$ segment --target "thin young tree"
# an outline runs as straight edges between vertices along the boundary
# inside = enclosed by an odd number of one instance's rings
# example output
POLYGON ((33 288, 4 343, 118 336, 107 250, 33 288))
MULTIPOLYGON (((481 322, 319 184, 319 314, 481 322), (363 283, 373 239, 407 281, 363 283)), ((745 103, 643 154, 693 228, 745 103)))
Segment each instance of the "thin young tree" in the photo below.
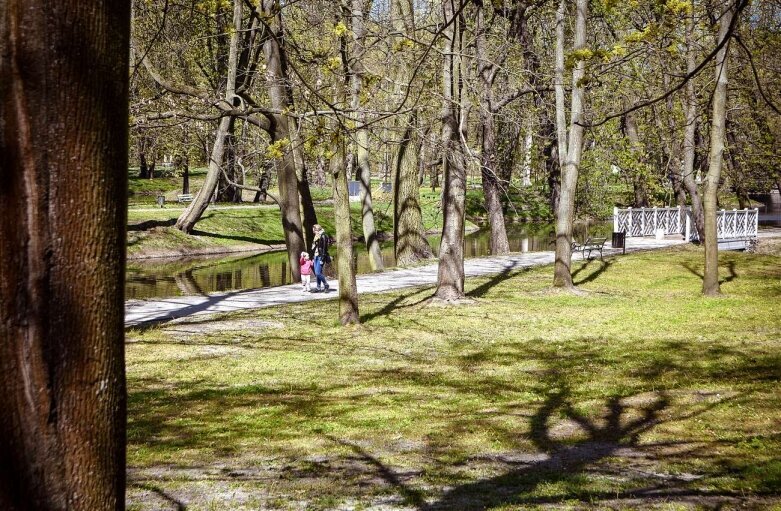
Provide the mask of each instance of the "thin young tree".
MULTIPOLYGON (((685 121, 683 144, 683 164, 681 170, 681 179, 691 201, 693 222, 699 238, 702 242, 706 236, 705 230, 702 199, 695 178, 696 141, 697 125, 697 98, 694 80, 689 80, 686 85, 683 98, 685 121)), ((694 43, 696 26, 696 1, 692 0, 691 12, 688 16, 685 31, 687 73, 693 73, 697 65, 694 43)))
MULTIPOLYGON (((704 295, 712 296, 721 294, 718 275, 717 197, 719 183, 723 161, 726 117, 726 113, 728 78, 728 57, 729 43, 723 45, 716 55, 715 70, 716 87, 713 95, 712 106, 708 168, 703 194, 704 223, 705 237, 705 264, 702 291, 704 295)), ((723 42, 731 33, 733 21, 738 22, 737 14, 740 4, 745 4, 744 0, 735 0, 730 2, 726 9, 719 19, 718 42, 723 42)))
MULTIPOLYGON (((556 119, 561 176, 561 193, 556 218, 555 260, 553 286, 574 289, 571 272, 572 249, 571 244, 576 188, 583 147, 584 128, 583 123, 585 62, 581 57, 576 61, 572 73, 572 85, 569 123, 566 116, 564 83, 565 61, 564 57, 565 21, 567 1, 560 0, 556 18, 555 75, 556 119)), ((576 0, 575 5, 575 25, 573 49, 575 53, 586 48, 586 24, 588 13, 588 0, 576 0)))
POLYGON ((478 80, 480 92, 480 116, 482 136, 482 148, 480 162, 481 169, 482 185, 491 234, 490 241, 491 255, 504 255, 509 253, 509 244, 507 236, 501 196, 504 191, 499 175, 497 149, 497 138, 495 118, 494 82, 497 75, 497 65, 492 62, 489 55, 487 32, 490 24, 486 18, 486 13, 489 9, 482 0, 473 0, 477 8, 475 24, 476 39, 475 52, 478 80))
POLYGON ((124 285, 127 190, 129 3, 86 0, 65 0, 58 2, 4 0, 0 2, 0 155, 0 418, 0 510, 124 510, 126 397, 124 365, 124 285))

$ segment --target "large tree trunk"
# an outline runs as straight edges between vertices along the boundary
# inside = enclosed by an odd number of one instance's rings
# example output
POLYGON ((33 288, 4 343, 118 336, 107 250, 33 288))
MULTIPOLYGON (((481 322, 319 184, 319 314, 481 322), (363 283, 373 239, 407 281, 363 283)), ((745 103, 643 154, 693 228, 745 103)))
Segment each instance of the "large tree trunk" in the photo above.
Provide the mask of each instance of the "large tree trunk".
MULTIPOLYGON (((421 260, 431 258, 433 254, 425 236, 419 199, 418 164, 417 166, 418 153, 415 132, 417 120, 414 111, 407 111, 396 116, 392 132, 393 144, 395 151, 392 161, 394 204, 394 235, 396 263, 400 266, 409 265, 421 260)), ((391 18, 395 31, 400 34, 407 34, 414 39, 415 33, 412 0, 391 0, 391 18)), ((408 61, 402 61, 395 74, 397 85, 394 95, 394 106, 398 107, 404 97, 412 76, 408 61)))
POLYGON ((432 257, 432 251, 425 237, 425 232, 419 200, 420 195, 419 190, 417 166, 417 152, 414 137, 415 115, 401 115, 398 127, 402 134, 398 143, 393 165, 394 183, 393 189, 394 195, 394 230, 395 252, 397 265, 404 266, 432 257))
POLYGON ((460 138, 459 114, 460 84, 459 78, 461 57, 461 19, 453 19, 456 9, 453 0, 442 0, 443 18, 445 23, 452 22, 442 33, 445 41, 442 82, 443 89, 442 130, 441 140, 443 145, 443 229, 439 255, 438 282, 435 298, 448 301, 456 301, 464 298, 464 226, 466 183, 466 174, 460 138))
MULTIPOLYGON (((299 183, 296 171, 293 151, 289 144, 283 149, 283 156, 279 162, 278 169, 279 203, 292 277, 294 282, 300 281, 299 257, 305 246, 301 219, 298 187, 299 183)), ((275 34, 264 42, 263 48, 266 59, 269 97, 273 108, 278 111, 285 112, 291 106, 285 85, 287 73, 286 68, 286 60, 283 48, 284 38, 279 0, 262 0, 263 14, 270 21, 270 28, 275 34)), ((274 114, 272 142, 283 140, 291 142, 289 119, 285 114, 274 114)))
MULTIPOLYGON (((716 216, 718 207, 717 196, 723 158, 726 116, 727 90, 728 81, 727 74, 727 60, 729 44, 720 49, 716 57, 716 88, 713 95, 710 137, 709 165, 703 193, 703 204, 705 224, 705 265, 703 283, 703 294, 709 296, 720 294, 720 287, 718 277, 718 245, 716 216)), ((721 18, 718 39, 720 43, 728 36, 730 25, 735 14, 736 7, 733 3, 727 10, 721 18)))
MULTIPOLYGON (((556 17, 556 63, 555 74, 556 114, 559 155, 562 178, 561 194, 556 219, 556 230, 554 276, 553 284, 557 287, 574 288, 571 273, 571 263, 572 253, 571 248, 575 198, 578 174, 582 152, 584 130, 582 124, 583 102, 584 88, 582 82, 585 72, 585 63, 582 59, 577 61, 573 70, 569 131, 567 127, 566 114, 564 106, 564 21, 566 10, 566 1, 561 0, 556 17)), ((576 51, 584 49, 586 44, 586 22, 588 11, 588 0, 576 0, 576 17, 573 49, 576 51)))
POLYGON ((343 140, 337 140, 337 149, 331 161, 331 171, 333 179, 333 193, 337 249, 336 258, 339 286, 339 320, 342 325, 353 324, 358 324, 360 320, 358 308, 358 299, 353 256, 353 250, 350 215, 350 210, 344 144, 343 140))
POLYGON ((492 255, 504 255, 509 253, 509 243, 507 237, 501 199, 502 188, 497 171, 496 135, 493 108, 494 103, 492 90, 494 78, 493 65, 488 55, 486 32, 488 28, 485 21, 485 6, 479 1, 476 22, 476 57, 478 69, 478 78, 480 86, 480 113, 482 132, 481 172, 485 204, 491 232, 490 245, 492 255))
POLYGON ((233 183, 244 184, 243 177, 237 170, 239 168, 237 164, 237 149, 236 145, 237 139, 235 131, 236 129, 235 117, 234 122, 230 124, 228 133, 225 140, 224 171, 220 173, 220 181, 217 188, 216 202, 241 203, 242 199, 242 189, 232 184, 233 183))
POLYGON ((124 365, 124 286, 127 186, 129 3, 68 0, 57 2, 6 0, 0 8, 0 236, 0 478, 0 510, 124 510, 126 397, 124 365))
POLYGON ((365 56, 364 42, 366 31, 364 20, 366 3, 364 0, 351 0, 351 22, 353 38, 353 56, 351 74, 351 109, 357 117, 357 126, 355 136, 355 146, 357 157, 357 176, 360 188, 360 198, 362 210, 362 223, 364 238, 369 257, 370 266, 373 271, 380 271, 384 269, 380 246, 376 230, 372 203, 371 184, 371 174, 368 145, 369 141, 369 131, 365 128, 366 115, 361 106, 361 92, 363 87, 364 73, 363 60, 365 56))
MULTIPOLYGON (((704 241, 706 235, 704 223, 703 206, 695 178, 696 141, 697 123, 697 101, 694 80, 689 80, 686 85, 684 99, 685 121, 683 151, 684 155, 681 179, 684 187, 688 193, 691 200, 693 222, 700 241, 704 241)), ((686 33, 687 55, 687 72, 692 73, 696 67, 696 51, 694 47, 695 13, 693 11, 687 21, 686 33)))

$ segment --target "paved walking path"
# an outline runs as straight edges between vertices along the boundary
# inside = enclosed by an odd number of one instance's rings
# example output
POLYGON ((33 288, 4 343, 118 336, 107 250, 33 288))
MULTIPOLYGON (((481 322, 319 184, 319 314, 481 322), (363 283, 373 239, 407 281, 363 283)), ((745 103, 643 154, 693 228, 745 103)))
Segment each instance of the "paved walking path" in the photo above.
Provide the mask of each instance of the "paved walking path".
MULTIPOLYGON (((331 279, 329 293, 303 293, 299 284, 211 294, 157 299, 143 301, 133 300, 126 302, 125 326, 137 326, 197 315, 227 312, 315 300, 331 299, 337 297, 338 281, 331 279)), ((357 276, 357 287, 359 294, 388 291, 403 288, 436 284, 438 267, 436 263, 413 268, 389 270, 381 273, 361 275, 357 276)), ((498 274, 522 268, 554 263, 554 252, 529 252, 497 257, 484 257, 465 260, 465 273, 467 277, 498 274)), ((627 238, 627 252, 661 248, 685 243, 677 236, 659 240, 648 238, 627 238)), ((604 255, 621 253, 620 249, 611 249, 609 243, 604 251, 604 255)), ((580 253, 575 253, 574 260, 581 259, 580 253)))

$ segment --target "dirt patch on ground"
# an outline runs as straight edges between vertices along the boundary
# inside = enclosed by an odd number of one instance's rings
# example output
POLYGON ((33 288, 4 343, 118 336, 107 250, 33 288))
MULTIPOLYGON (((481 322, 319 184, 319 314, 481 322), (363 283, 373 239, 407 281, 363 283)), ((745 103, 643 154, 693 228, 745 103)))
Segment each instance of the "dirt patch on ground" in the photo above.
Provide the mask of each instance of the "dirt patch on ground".
POLYGON ((763 255, 770 255, 774 256, 781 257, 781 237, 777 237, 775 238, 762 238, 758 239, 757 244, 754 250, 755 253, 763 255))
POLYGON ((781 496, 740 495, 699 486, 700 474, 668 472, 659 468, 654 448, 634 449, 608 443, 595 443, 544 453, 510 452, 476 456, 448 469, 451 480, 460 483, 444 485, 432 481, 423 467, 386 465, 380 455, 358 447, 354 454, 331 457, 315 456, 296 459, 255 459, 249 465, 217 463, 191 467, 173 466, 128 469, 128 509, 141 510, 163 509, 290 510, 313 509, 395 511, 461 511, 499 508, 508 510, 539 509, 768 509, 781 503, 781 496), (541 487, 555 487, 571 477, 584 477, 611 481, 620 491, 587 493, 580 497, 557 498, 555 492, 549 496, 530 495, 541 487))
POLYGON ((163 330, 167 332, 200 334, 209 333, 219 333, 235 331, 254 331, 270 329, 279 329, 284 328, 283 322, 252 319, 243 319, 219 321, 211 321, 203 322, 202 319, 195 321, 191 320, 179 320, 170 322, 163 330))

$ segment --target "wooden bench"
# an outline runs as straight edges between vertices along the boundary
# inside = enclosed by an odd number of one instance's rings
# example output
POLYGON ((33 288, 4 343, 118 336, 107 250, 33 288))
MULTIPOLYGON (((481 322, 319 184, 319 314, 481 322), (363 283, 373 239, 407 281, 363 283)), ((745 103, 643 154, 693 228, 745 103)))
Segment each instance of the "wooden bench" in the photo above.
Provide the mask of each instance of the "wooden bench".
POLYGON ((583 259, 589 259, 592 252, 599 251, 599 258, 602 259, 602 251, 607 240, 607 238, 593 238, 589 237, 585 242, 581 244, 574 241, 572 243, 572 250, 581 252, 583 256, 583 259))
POLYGON ((192 194, 179 194, 181 195, 177 195, 177 201, 180 203, 185 203, 192 202, 194 197, 192 194))

